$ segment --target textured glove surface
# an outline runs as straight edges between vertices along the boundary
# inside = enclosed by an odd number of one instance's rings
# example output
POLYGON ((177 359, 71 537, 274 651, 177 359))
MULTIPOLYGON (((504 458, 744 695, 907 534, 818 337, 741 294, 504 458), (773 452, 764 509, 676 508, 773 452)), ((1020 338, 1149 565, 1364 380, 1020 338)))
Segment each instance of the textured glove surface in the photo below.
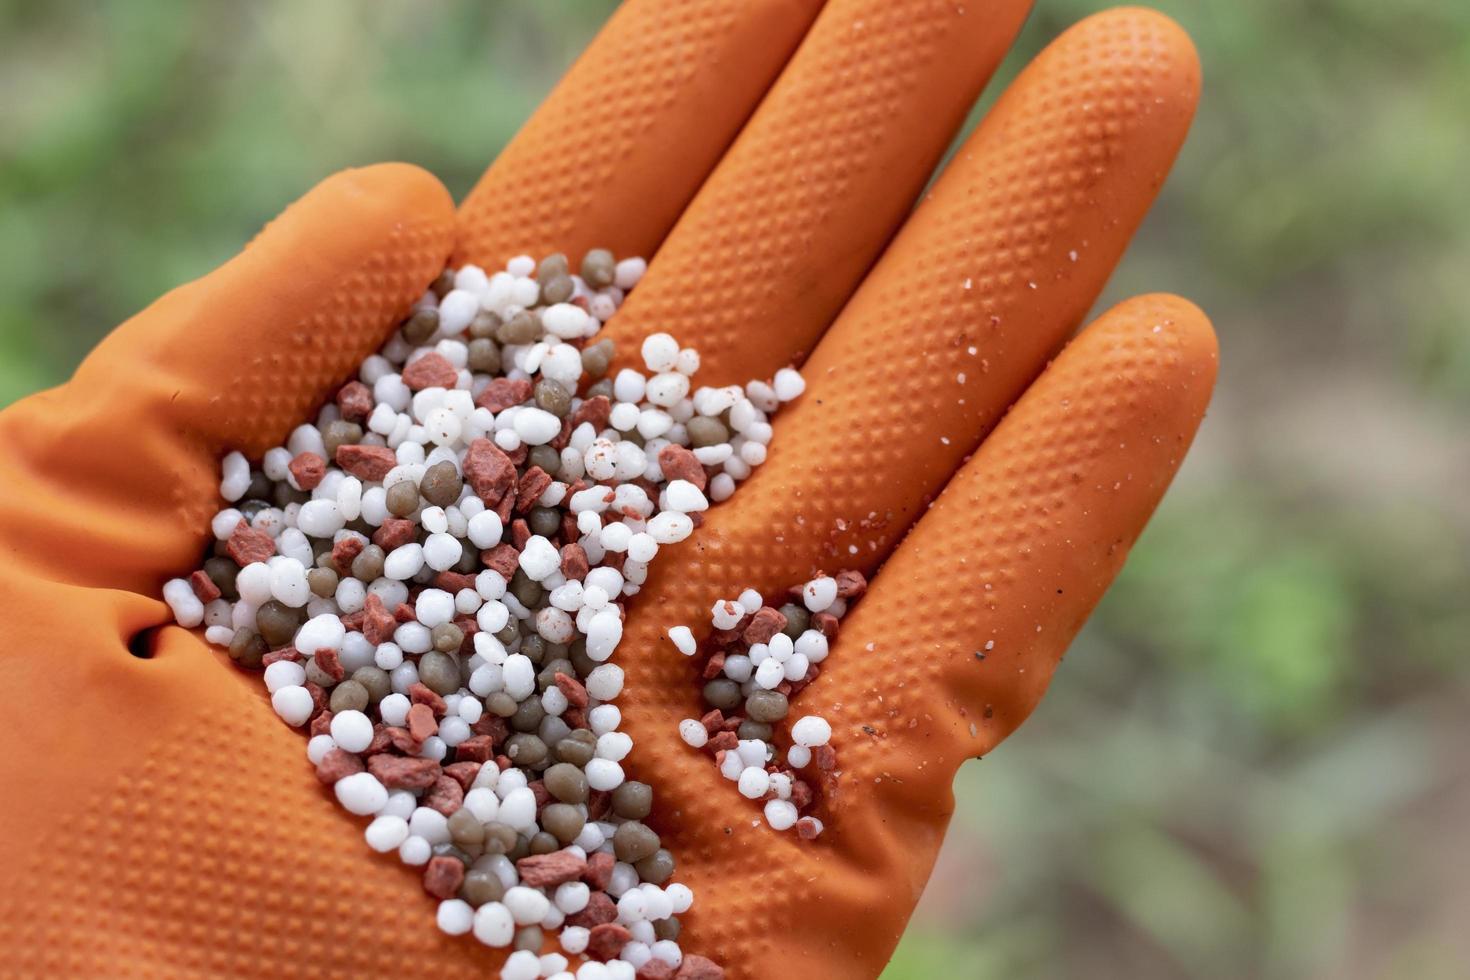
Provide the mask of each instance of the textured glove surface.
POLYGON ((666 330, 703 353, 700 383, 734 383, 803 361, 808 391, 778 418, 770 459, 693 537, 657 558, 616 658, 627 672, 623 728, 636 740, 628 774, 655 787, 654 825, 696 894, 680 945, 726 964, 729 977, 869 977, 881 972, 925 883, 953 806, 950 784, 961 761, 987 753, 1031 712, 1071 639, 1112 579, 1185 454, 1214 384, 1216 343, 1203 313, 1174 296, 1143 296, 1108 311, 1057 356, 1104 285, 1183 141, 1200 84, 1193 48, 1169 20, 1132 8, 1092 17, 1058 39, 1007 92, 915 212, 906 214, 950 136, 1017 31, 1028 4, 871 0, 720 2, 689 4, 629 2, 458 211, 432 176, 399 163, 337 174, 295 204, 228 266, 165 297, 103 341, 68 384, 0 412, 0 622, 18 740, 1 762, 0 973, 96 975, 488 975, 505 954, 439 932, 415 871, 366 849, 360 827, 313 778, 301 736, 273 715, 262 684, 170 620, 157 596, 163 579, 195 567, 217 502, 218 457, 235 447, 254 457, 283 439, 377 345, 445 264, 606 245, 658 258, 609 331, 627 361, 647 333, 666 330), (710 604, 750 586, 768 592, 847 566, 875 575, 818 679, 792 706, 832 721, 841 774, 818 787, 826 833, 814 843, 772 832, 705 757, 677 741, 677 720, 701 713, 695 670, 662 635, 673 624, 707 632, 710 604))

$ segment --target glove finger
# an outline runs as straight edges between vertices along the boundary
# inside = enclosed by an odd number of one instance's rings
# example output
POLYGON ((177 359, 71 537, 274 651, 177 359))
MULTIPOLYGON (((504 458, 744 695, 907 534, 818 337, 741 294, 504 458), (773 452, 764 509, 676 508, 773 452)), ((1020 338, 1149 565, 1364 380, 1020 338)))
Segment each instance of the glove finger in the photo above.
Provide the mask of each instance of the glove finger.
MULTIPOLYGON (((1161 15, 1131 10, 1097 16, 1066 33, 1023 74, 883 259, 810 360, 806 392, 777 418, 770 456, 731 502, 708 512, 692 546, 658 557, 639 602, 659 608, 659 616, 632 615, 629 650, 654 648, 661 628, 677 623, 707 624, 711 602, 747 586, 769 594, 817 573, 849 567, 871 573, 1057 348, 1093 300, 1181 142, 1193 104, 1195 64, 1186 38, 1161 15), (1112 115, 1094 122, 1106 92, 1127 83, 1132 87, 1132 113, 1118 99, 1112 115), (1072 160, 1084 160, 1081 195, 1044 191, 1054 179, 1068 184, 1072 160), (995 278, 991 286, 963 289, 963 279, 995 278), (1088 261, 1071 262, 1068 252, 1087 247, 1088 261), (1036 112, 1035 121, 1023 124, 1021 112, 1036 112), (1047 288, 1029 289, 1030 276, 1047 288)), ((656 655, 634 659, 627 687, 659 698, 662 711, 688 711, 683 666, 656 655)))
POLYGON ((879 561, 1081 323, 1144 217, 1186 136, 1198 95, 1198 64, 1187 36, 1170 20, 1149 10, 1119 9, 1088 18, 1064 33, 1022 73, 957 157, 804 367, 808 390, 777 423, 770 459, 746 489, 745 506, 764 506, 771 498, 801 499, 804 522, 785 528, 788 543, 818 566, 879 561))
MULTIPOLYGON (((1121 9, 1089 18, 1065 33, 1019 77, 904 229, 808 361, 805 394, 777 419, 770 455, 730 506, 712 513, 700 537, 706 548, 751 549, 755 567, 743 582, 763 591, 803 580, 821 568, 874 568, 1075 329, 1101 289, 1151 202, 1185 136, 1197 94, 1197 64, 1186 35, 1162 14, 1121 9), (768 545, 774 530, 782 546, 768 545)), ((669 578, 686 586, 702 579, 718 595, 721 566, 710 562, 696 578, 669 578)), ((671 564, 653 573, 679 575, 671 564)))
POLYGON ((516 254, 544 255, 561 250, 576 260, 590 248, 609 247, 619 256, 650 256, 770 86, 820 8, 822 0, 630 0, 622 5, 526 125, 485 173, 460 207, 460 244, 456 260, 495 269, 516 254))
MULTIPOLYGON (((1019 724, 1036 704, 1065 648, 1117 572, 1182 460, 1205 410, 1216 372, 1217 348, 1209 323, 1197 308, 1175 297, 1149 295, 1117 306, 1079 336, 1032 387, 914 528, 843 623, 841 636, 817 679, 794 699, 788 720, 817 713, 831 722, 838 769, 829 777, 810 765, 800 776, 815 785, 825 833, 812 843, 772 832, 703 754, 691 751, 664 731, 636 734, 639 779, 654 781, 658 814, 678 814, 656 828, 685 863, 681 875, 701 899, 682 931, 689 949, 712 950, 741 962, 783 962, 793 976, 876 977, 891 954, 929 875, 953 807, 951 781, 960 761, 986 753, 1019 724)), ((685 713, 694 713, 696 683, 684 673, 685 713)), ((655 724, 669 730, 678 717, 662 716, 655 724)))
POLYGON ((221 976, 266 978, 340 976, 494 976, 505 956, 466 937, 448 937, 434 925, 434 901, 421 893, 420 870, 369 850, 361 837, 367 819, 349 816, 316 780, 305 757, 305 739, 276 718, 258 677, 227 665, 195 635, 173 626, 160 631, 152 660, 131 658, 119 638, 167 617, 162 603, 129 593, 49 586, 44 592, 32 586, 26 607, 36 615, 4 649, 7 674, 27 692, 12 705, 11 722, 25 737, 24 749, 0 755, 0 780, 15 790, 3 806, 5 831, 0 841, 0 949, 5 949, 7 976, 221 976), (55 623, 68 623, 68 642, 97 656, 53 656, 55 623))
POLYGON ((937 771, 929 778, 947 781, 961 762, 990 751, 1028 716, 1041 697, 1061 656, 1115 576, 1182 462, 1206 410, 1218 367, 1218 344, 1206 314, 1179 296, 1139 296, 1110 309, 1080 334, 1043 373, 903 540, 844 626, 844 642, 867 651, 861 658, 832 656, 821 683, 849 690, 876 676, 895 690, 884 699, 886 718, 874 722, 857 702, 842 708, 844 743, 864 746, 844 759, 856 774, 899 770, 922 761, 937 771), (928 713, 913 730, 902 726, 922 711, 928 713), (863 722, 878 728, 876 735, 861 732, 863 722))
MULTIPOLYGON (((853 890, 837 885, 844 902, 878 902, 883 894, 864 882, 902 883, 910 909, 928 877, 954 806, 951 783, 961 762, 987 754, 1028 716, 1040 700, 1064 652, 1118 572, 1183 460, 1204 414, 1216 376, 1219 350, 1206 315, 1181 298, 1155 295, 1132 299, 1105 313, 1059 356, 946 488, 883 567, 872 587, 843 624, 842 637, 819 678, 793 706, 793 714, 820 713, 832 723, 841 776, 826 792, 829 854, 819 853, 792 869, 793 881, 840 865, 853 890)), ((835 908, 803 941, 812 945, 841 933, 844 912, 835 908)), ((890 934, 895 942, 907 916, 899 916, 890 934)))
POLYGON ((809 352, 906 215, 964 117, 1013 40, 1030 6, 1030 0, 964 6, 944 0, 831 0, 748 125, 673 230, 643 282, 608 328, 625 364, 642 369, 638 352, 644 336, 665 331, 701 351, 701 384, 722 385, 765 376, 809 352))
MULTIPOLYGON (((662 812, 680 813, 674 849, 701 867, 726 852, 720 840, 684 836, 680 828, 719 822, 748 837, 750 824, 729 814, 730 787, 667 735, 679 718, 697 714, 697 685, 682 657, 672 656, 662 631, 679 623, 707 633, 710 604, 747 586, 771 594, 824 568, 873 570, 1079 321, 1103 284, 1182 141, 1197 96, 1197 66, 1190 43, 1171 21, 1147 11, 1125 10, 1092 17, 1064 35, 1018 79, 895 243, 809 361, 807 393, 777 423, 771 457, 732 504, 711 510, 693 545, 656 563, 626 629, 624 729, 639 743, 635 777, 654 783, 662 812)), ((877 930, 866 956, 886 955, 892 938, 877 930)), ((892 923, 895 937, 908 908, 892 923)))
POLYGON ((453 206, 441 185, 424 171, 399 163, 335 174, 289 208, 235 258, 206 277, 172 291, 112 333, 87 357, 68 384, 26 399, 0 415, 0 439, 8 447, 0 468, 7 492, 0 501, 0 518, 11 554, 41 576, 153 593, 161 577, 196 560, 209 515, 216 505, 220 457, 232 448, 254 456, 282 440, 375 347, 442 268, 452 245, 453 206))

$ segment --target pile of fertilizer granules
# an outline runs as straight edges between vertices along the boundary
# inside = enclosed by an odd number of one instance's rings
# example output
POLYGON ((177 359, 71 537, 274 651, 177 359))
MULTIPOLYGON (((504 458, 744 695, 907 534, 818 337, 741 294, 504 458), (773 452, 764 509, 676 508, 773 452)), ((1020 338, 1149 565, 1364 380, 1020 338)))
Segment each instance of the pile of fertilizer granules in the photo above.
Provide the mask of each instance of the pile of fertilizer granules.
MULTIPOLYGON (((820 819, 807 813, 815 801, 813 787, 796 772, 813 765, 818 772, 835 778, 838 763, 829 722, 817 715, 803 716, 790 726, 791 741, 782 767, 774 740, 774 725, 788 719, 791 700, 816 679, 850 603, 866 592, 867 581, 859 571, 846 570, 833 577, 823 575, 791 590, 791 600, 778 608, 766 604, 758 591, 747 588, 737 599, 717 601, 711 611, 712 629, 703 647, 702 696, 709 711, 700 718, 680 721, 678 734, 690 746, 710 752, 723 777, 736 782, 741 796, 764 801, 764 817, 771 827, 782 832, 795 827, 802 839, 815 839, 824 829, 820 819)), ((668 636, 681 653, 692 657, 701 652, 689 626, 669 628, 668 636)))
MULTIPOLYGON (((771 413, 805 389, 799 373, 785 368, 769 383, 693 389, 700 356, 665 334, 650 336, 640 349, 647 373, 627 369, 607 378, 614 345, 595 336, 644 273, 645 262, 595 250, 573 275, 564 256, 515 258, 493 275, 473 265, 444 273, 388 341, 318 414, 254 466, 237 452, 225 457, 220 491, 228 505, 211 521, 215 540, 201 570, 167 583, 163 594, 181 626, 199 627, 242 668, 261 669, 275 710, 288 725, 307 730, 307 757, 347 811, 371 818, 363 834, 369 847, 422 868, 423 888, 438 901, 438 926, 495 947, 513 947, 503 980, 718 979, 721 967, 679 948, 680 919, 694 901, 690 889, 672 881, 675 860, 645 821, 655 804, 650 786, 624 777, 632 739, 619 731, 623 670, 612 661, 623 632, 623 600, 637 593, 657 552, 689 537, 712 502, 726 499, 767 455, 771 413), (540 955, 547 930, 556 934, 562 952, 540 955)), ((818 663, 829 632, 797 630, 790 654, 818 663)), ((796 738, 819 752, 828 737, 804 719, 796 738)), ((771 714, 747 699, 747 725, 771 714)))

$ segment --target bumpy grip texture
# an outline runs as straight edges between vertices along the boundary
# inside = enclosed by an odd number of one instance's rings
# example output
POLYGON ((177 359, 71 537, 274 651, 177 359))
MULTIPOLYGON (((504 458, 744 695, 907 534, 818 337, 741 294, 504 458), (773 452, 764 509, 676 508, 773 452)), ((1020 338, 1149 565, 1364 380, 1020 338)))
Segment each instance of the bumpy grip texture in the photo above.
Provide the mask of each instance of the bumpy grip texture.
MULTIPOLYGON (((698 905, 687 926, 691 939, 714 932, 717 949, 736 948, 764 963, 774 950, 822 976, 866 975, 879 969, 901 932, 944 832, 952 768, 931 742, 894 739, 933 780, 904 784, 904 804, 927 816, 907 823, 901 843, 883 833, 890 811, 861 812, 862 787, 882 774, 845 774, 833 791, 842 802, 839 825, 812 849, 750 823, 760 816, 703 759, 670 738, 678 719, 698 715, 697 680, 662 632, 679 623, 707 633, 710 605, 750 585, 770 594, 824 569, 875 569, 1076 326, 1145 212, 1187 130, 1198 88, 1198 69, 1190 43, 1171 21, 1147 11, 1125 10, 1090 18, 1063 35, 1016 81, 858 291, 805 367, 809 390, 777 422, 771 457, 729 505, 714 510, 689 546, 656 562, 625 637, 624 727, 639 746, 631 761, 635 778, 651 782, 661 803, 653 821, 699 880, 728 897, 729 907, 698 905), (789 893, 802 904, 809 930, 775 897, 789 893)), ((877 680, 858 621, 847 625, 828 675, 796 700, 792 715, 836 713, 835 704, 875 712, 884 688, 903 683, 905 674, 877 680), (843 682, 838 658, 858 672, 843 682)), ((942 592, 927 590, 904 607, 906 621, 927 619, 942 592)), ((944 703, 947 691, 911 682, 904 696, 944 703)), ((1128 541, 1142 527, 1118 513, 1112 531, 1128 541)), ((1192 429, 1199 416, 1160 413, 1164 424, 1192 429)), ((889 579, 885 568, 879 586, 917 590, 922 583, 889 579)), ((922 717, 906 714, 893 726, 925 731, 922 717)), ((1072 630, 1052 623, 1051 637, 1072 630)))
MULTIPOLYGON (((952 806, 949 785, 959 760, 988 750, 1033 708, 1064 646, 1110 579, 1183 455, 1214 379, 1214 341, 1201 314, 1181 301, 1150 296, 1113 310, 1063 353, 941 494, 944 485, 1084 315, 1174 156, 1199 84, 1192 49, 1175 26, 1146 11, 1120 11, 1083 22, 1042 56, 998 106, 807 363, 810 390, 779 425, 770 463, 689 542, 661 557, 621 646, 632 775, 656 785, 656 824, 699 897, 682 934, 686 948, 721 959, 732 978, 875 976, 886 962, 928 874, 952 806), (892 552, 817 681, 794 706, 832 719, 843 775, 822 791, 828 833, 811 845, 763 827, 758 810, 673 733, 678 718, 697 713, 697 680, 662 632, 680 622, 706 630, 710 601, 751 585, 775 591, 821 568, 875 567, 892 552), (937 495, 938 501, 900 546, 906 528, 937 495)), ((410 167, 385 167, 338 177, 294 207, 233 264, 159 302, 108 340, 65 388, 29 400, 0 416, 3 644, 16 745, 0 758, 0 784, 9 788, 0 848, 0 972, 24 976, 487 976, 504 955, 437 932, 414 870, 366 851, 360 828, 313 779, 299 735, 274 717, 261 687, 183 629, 163 628, 145 661, 129 654, 127 639, 168 619, 155 593, 163 576, 195 560, 225 448, 256 452, 278 441, 383 335, 449 256, 454 230, 443 188, 410 167)), ((710 164, 783 56, 719 42, 722 23, 749 42, 760 11, 789 47, 814 4, 630 4, 620 18, 671 11, 668 64, 658 85, 609 90, 662 122, 598 143, 579 172, 531 151, 569 147, 553 123, 589 104, 575 91, 491 174, 465 210, 465 254, 488 262, 520 249, 649 248, 675 215, 641 215, 643 191, 611 206, 588 189, 631 188, 611 176, 630 166, 689 196, 704 175, 670 171, 638 149, 689 118, 658 87, 719 86, 701 59, 736 68, 737 93, 691 153, 710 164)), ((769 296, 722 292, 750 314, 742 346, 724 320, 680 339, 711 348, 710 371, 725 379, 772 368, 812 343, 837 292, 787 310, 807 270, 862 265, 833 230, 882 230, 762 181, 797 171, 731 158, 739 182, 719 190, 687 239, 742 256, 741 236, 775 235, 798 263, 752 246, 773 281, 769 296), (786 221, 812 223, 811 253, 786 221), (744 197, 787 214, 747 213, 744 197)), ((864 181, 886 151, 842 130, 822 171, 834 194, 864 181), (843 153, 864 161, 844 175, 843 153)), ((915 0, 912 30, 886 22, 888 5, 848 3, 923 51, 949 51, 932 31, 943 12, 915 0)), ((798 78, 788 88, 890 139, 909 131, 798 78)), ((887 74, 833 62, 839 82, 871 87, 874 106, 890 106, 887 74)), ((648 296, 697 271, 673 258, 649 274, 648 296)), ((616 68, 616 56, 593 52, 571 77, 596 80, 616 68)), ((932 70, 900 52, 891 63, 900 80, 932 70)), ((770 133, 802 131, 798 112, 770 133)))
POLYGON ((650 256, 766 91, 823 3, 819 0, 627 0, 536 113, 485 174, 463 203, 457 259, 496 269, 514 254, 544 255, 563 250, 576 262, 591 247, 608 247, 620 256, 650 256))
MULTIPOLYGON (((929 873, 953 806, 950 785, 959 762, 988 752, 1026 717, 1041 697, 1059 658, 1113 577, 1183 458, 1208 401, 1216 370, 1215 338, 1201 312, 1174 297, 1143 297, 1111 310, 1062 354, 950 484, 888 562, 849 618, 817 681, 794 700, 791 718, 818 713, 832 722, 840 776, 821 784, 827 833, 812 844, 772 833, 703 756, 660 733, 695 710, 696 683, 684 658, 640 629, 632 635, 655 649, 627 678, 638 712, 625 703, 626 728, 638 742, 636 777, 651 781, 661 805, 655 824, 690 865, 684 879, 700 894, 721 896, 691 917, 687 934, 720 949, 738 949, 746 962, 791 964, 792 976, 875 976, 889 956, 929 873), (685 676, 683 705, 654 702, 679 673, 685 676), (670 681, 665 689, 645 685, 654 676, 670 681)), ((667 623, 707 608, 698 582, 659 590, 667 623)), ((763 551, 733 541, 703 551, 702 566, 725 569, 727 555, 763 551)), ((659 615, 643 608, 637 626, 659 615)), ((697 576, 692 560, 677 571, 697 576)))
POLYGON ((702 352, 702 384, 743 383, 805 358, 905 216, 980 91, 1004 55, 1030 6, 1030 0, 961 4, 946 0, 832 0, 762 105, 662 246, 644 285, 633 294, 607 332, 621 352, 620 364, 642 367, 637 354, 644 336, 665 331, 702 352))

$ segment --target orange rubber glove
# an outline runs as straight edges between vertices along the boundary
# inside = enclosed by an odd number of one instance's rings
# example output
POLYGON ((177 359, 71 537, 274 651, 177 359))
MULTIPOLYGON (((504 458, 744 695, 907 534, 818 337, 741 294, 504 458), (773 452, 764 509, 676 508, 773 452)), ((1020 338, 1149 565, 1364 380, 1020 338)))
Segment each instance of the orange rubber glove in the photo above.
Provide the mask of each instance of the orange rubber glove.
POLYGON ((730 977, 872 978, 886 963, 929 873, 953 806, 950 784, 961 761, 987 753, 1034 709, 1067 645, 1116 573, 1184 456, 1211 394, 1217 347, 1206 317, 1180 298, 1150 295, 1118 305, 1064 346, 1104 284, 1182 144, 1198 93, 1198 66, 1188 39, 1163 16, 1131 8, 1094 16, 1063 35, 1018 78, 912 214, 913 200, 1027 13, 1023 0, 744 0, 629 0, 458 211, 432 176, 397 163, 336 175, 296 203, 227 266, 166 296, 102 342, 68 383, 0 413, 0 647, 14 737, 0 764, 0 974, 164 976, 492 975, 505 954, 439 932, 416 872, 363 846, 360 825, 316 782, 300 736, 273 716, 262 683, 171 621, 158 593, 164 579, 195 567, 217 502, 218 459, 231 448, 255 456, 283 439, 377 345, 447 261, 499 264, 512 254, 609 248, 658 257, 609 330, 625 359, 656 329, 702 351, 701 383, 726 384, 802 362, 808 391, 778 418, 769 462, 687 542, 661 556, 631 610, 621 653, 630 775, 655 787, 654 825, 697 897, 680 945, 724 963, 730 977), (875 576, 819 677, 793 707, 831 720, 842 770, 819 789, 826 833, 813 843, 768 830, 757 808, 675 735, 678 719, 699 714, 698 679, 662 632, 681 622, 705 632, 712 600, 751 586, 767 593, 844 566, 875 576))

